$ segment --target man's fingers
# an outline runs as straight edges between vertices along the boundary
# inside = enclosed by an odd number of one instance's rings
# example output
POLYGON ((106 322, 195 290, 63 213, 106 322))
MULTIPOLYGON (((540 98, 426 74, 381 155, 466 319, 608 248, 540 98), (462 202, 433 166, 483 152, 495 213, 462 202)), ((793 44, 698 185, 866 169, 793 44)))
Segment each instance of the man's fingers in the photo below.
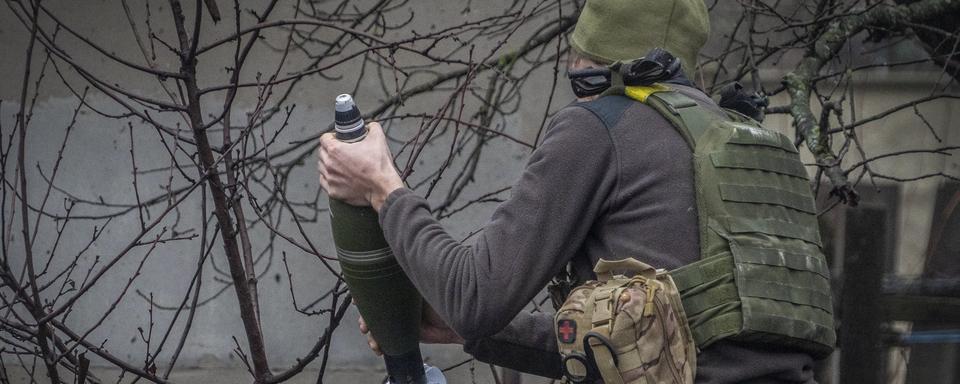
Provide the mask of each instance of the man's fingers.
POLYGON ((358 323, 360 330, 362 334, 366 335, 368 346, 375 354, 379 356, 382 355, 382 351, 380 350, 379 345, 373 337, 369 330, 365 321, 362 316, 358 318, 358 323))
POLYGON ((367 325, 362 317, 360 317, 358 321, 360 331, 362 332, 360 333, 367 334, 369 331, 367 325))
POLYGON ((358 319, 358 325, 361 333, 366 335, 368 346, 376 355, 381 356, 382 352, 379 347, 379 345, 373 337, 374 336, 370 333, 366 323, 361 315, 358 319))
POLYGON ((330 190, 329 182, 327 180, 327 176, 326 178, 325 172, 321 171, 319 177, 319 181, 321 188, 329 194, 330 190))
POLYGON ((373 338, 371 334, 367 334, 367 339, 369 348, 378 356, 382 355, 382 351, 380 350, 379 345, 375 339, 373 338))
POLYGON ((382 356, 382 351, 381 351, 377 342, 371 338, 368 338, 368 345, 371 350, 378 356, 382 356))
POLYGON ((320 187, 329 194, 330 193, 329 172, 328 174, 330 158, 327 152, 327 147, 331 144, 331 140, 335 140, 335 139, 332 133, 324 133, 320 139, 320 146, 318 146, 317 151, 318 160, 317 165, 319 176, 320 187))
POLYGON ((326 147, 336 142, 336 140, 335 136, 333 132, 329 132, 322 134, 320 138, 320 146, 325 148, 326 147))
MULTIPOLYGON (((332 133, 327 133, 321 136, 319 150, 318 154, 322 157, 325 153, 328 157, 332 153, 336 153, 339 149, 344 143, 340 142, 332 133)), ((323 160, 326 162, 328 160, 323 160)))
POLYGON ((318 154, 319 161, 324 164, 325 169, 326 168, 330 166, 333 159, 330 155, 330 148, 326 147, 322 148, 318 154))
POLYGON ((319 179, 321 187, 325 191, 329 194, 331 190, 330 189, 330 180, 331 176, 330 171, 336 168, 330 168, 330 158, 326 151, 321 150, 318 155, 319 158, 318 163, 318 167, 319 179))
POLYGON ((375 122, 368 123, 368 136, 371 136, 379 142, 386 143, 385 134, 382 127, 379 123, 375 122))

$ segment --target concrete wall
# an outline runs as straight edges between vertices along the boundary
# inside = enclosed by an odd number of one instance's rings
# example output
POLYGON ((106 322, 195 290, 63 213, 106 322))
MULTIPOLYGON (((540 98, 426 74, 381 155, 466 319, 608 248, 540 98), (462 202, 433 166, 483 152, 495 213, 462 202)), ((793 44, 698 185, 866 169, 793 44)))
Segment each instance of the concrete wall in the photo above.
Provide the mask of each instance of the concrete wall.
MULTIPOLYGON (((147 348, 138 331, 155 323, 153 349, 175 311, 151 308, 140 294, 164 306, 177 307, 187 292, 200 252, 200 238, 159 245, 146 259, 149 247, 137 247, 108 272, 77 304, 65 322, 81 333, 98 323, 111 305, 117 306, 86 339, 135 364, 143 361, 147 348), (141 261, 145 260, 136 281, 123 293, 141 261)), ((77 204, 72 217, 115 213, 136 202, 133 188, 130 129, 132 125, 140 195, 145 199, 166 193, 171 158, 154 129, 134 119, 108 119, 86 108, 78 112, 46 211, 64 214, 65 191, 75 198, 116 204, 116 211, 77 204)), ((294 311, 290 283, 301 308, 333 287, 335 280, 318 260, 279 238, 268 248, 271 232, 261 224, 250 230, 256 256, 263 329, 271 367, 282 371, 308 352, 326 328, 328 315, 306 316, 294 311), (281 261, 285 254, 294 277, 291 282, 281 261)), ((205 266, 200 306, 178 364, 180 382, 241 381, 246 375, 235 352, 234 336, 247 349, 234 291, 225 281, 226 261, 219 241, 205 266)), ((39 206, 60 146, 79 101, 48 64, 33 111, 27 134, 28 191, 30 204, 39 206)), ((288 104, 298 104, 275 148, 311 136, 331 122, 333 97, 360 84, 356 97, 361 108, 374 106, 387 97, 372 73, 358 80, 358 59, 339 69, 326 74, 343 78, 335 82, 312 76, 295 89, 288 104)), ((58 243, 49 270, 60 272, 87 245, 95 228, 107 227, 81 258, 73 278, 79 286, 89 268, 97 270, 133 240, 142 225, 135 210, 108 221, 71 219, 58 243)), ((118 2, 44 1, 64 22, 110 51, 140 63, 144 62, 118 2)), ((9 144, 19 103, 20 87, 29 33, 6 6, 0 10, 0 71, 9 75, 0 90, 0 118, 4 148, 9 144)), ((357 312, 352 306, 334 337, 327 382, 369 381, 370 375, 381 370, 382 361, 368 350, 365 339, 357 330, 357 312)), ((510 185, 522 169, 528 148, 495 139, 484 156, 474 184, 484 186, 465 193, 467 199, 510 185)), ((91 73, 147 97, 165 98, 157 81, 110 62, 64 32, 58 39, 91 73)), ((408 30, 457 26, 464 18, 478 19, 501 12, 510 2, 475 4, 469 15, 460 15, 465 5, 442 2, 413 2, 407 7, 418 16, 408 30)), ((189 235, 199 233, 199 224, 213 207, 210 199, 205 214, 199 192, 191 195, 146 238, 150 239, 163 227, 189 235)), ((288 198, 293 202, 317 201, 324 210, 327 198, 319 195, 313 154, 290 175, 288 198)), ((532 142, 542 117, 542 102, 537 106, 499 122, 511 134, 532 142)), ((445 221, 453 236, 463 237, 486 221, 495 204, 480 204, 445 221)), ((303 222, 308 238, 326 255, 335 254, 325 211, 303 222)), ((201 64, 202 86, 217 84, 230 76, 224 67, 231 65, 232 50, 224 50, 201 64)), ((423 346, 427 362, 444 368, 470 358, 457 346, 423 346)), ((41 264, 47 262, 60 223, 43 217, 34 249, 41 264)), ((275 71, 280 56, 260 46, 244 68, 247 76, 275 71)), ((176 41, 166 2, 152 2, 155 33, 168 41, 176 41)), ((486 364, 467 364, 449 373, 457 383, 476 375, 478 382, 492 382, 486 364)), ((256 107, 257 95, 252 90, 240 92, 231 118, 242 123, 256 107)), ((123 113, 123 109, 103 94, 91 89, 86 102, 106 115, 123 113)), ((12 225, 8 241, 15 271, 22 267, 24 252, 17 225, 12 225)), ((157 362, 160 371, 165 370, 185 320, 182 314, 157 362)), ((409 101, 403 112, 435 113, 437 97, 409 101)), ((390 135, 403 141, 418 130, 416 121, 392 124, 390 135)), ((287 211, 273 218, 278 229, 303 241, 287 211)), ((449 139, 427 149, 422 162, 442 162, 449 139)), ((67 82, 81 93, 85 83, 65 64, 58 66, 67 82)), ((160 68, 177 70, 176 58, 158 49, 160 68)), ((230 32, 232 25, 221 22, 202 41, 211 41, 230 32)), ((20 212, 12 209, 9 196, 2 212, 7 223, 20 222, 20 212)), ((218 110, 223 103, 223 93, 204 99, 204 111, 218 110)), ((183 119, 173 113, 157 118, 169 126, 184 127, 183 119)), ((42 49, 37 47, 32 70, 35 76, 43 66, 42 49)), ((148 222, 162 213, 165 203, 144 213, 148 222)), ((572 98, 564 87, 558 91, 556 106, 572 98)), ((13 184, 15 162, 4 168, 4 177, 13 184)), ((146 15, 142 4, 131 7, 139 21, 146 15)), ((296 57, 286 68, 303 67, 304 57, 296 57)), ((270 197, 265 188, 252 191, 262 201, 270 197)), ((278 9, 277 18, 292 17, 291 9, 278 9)), ((260 9, 266 2, 243 2, 245 7, 260 9)), ((541 87, 552 76, 544 74, 533 82, 541 87)), ((481 41, 476 52, 492 47, 492 41, 481 41)), ((97 369, 102 377, 113 377, 119 372, 97 369)), ((280 127, 278 121, 267 127, 268 137, 280 127)), ((317 380, 312 372, 300 377, 301 382, 317 380)), ((24 380, 21 372, 11 369, 14 380, 24 380)), ((178 152, 177 161, 189 164, 189 158, 178 152)), ((248 220, 255 218, 252 207, 246 204, 248 220)), ((93 358, 93 365, 109 366, 104 360, 93 358)), ((536 24, 517 31, 527 35, 536 24)), ((519 43, 510 43, 504 49, 516 49, 519 43)), ((327 299, 314 310, 330 306, 327 299)), ((441 191, 452 178, 448 176, 441 185, 441 191)), ((303 209, 300 213, 309 217, 315 214, 303 209)), ((361 8, 374 2, 357 2, 361 8)), ((189 184, 180 180, 173 188, 189 184)), ((196 169, 185 169, 193 177, 196 169)))

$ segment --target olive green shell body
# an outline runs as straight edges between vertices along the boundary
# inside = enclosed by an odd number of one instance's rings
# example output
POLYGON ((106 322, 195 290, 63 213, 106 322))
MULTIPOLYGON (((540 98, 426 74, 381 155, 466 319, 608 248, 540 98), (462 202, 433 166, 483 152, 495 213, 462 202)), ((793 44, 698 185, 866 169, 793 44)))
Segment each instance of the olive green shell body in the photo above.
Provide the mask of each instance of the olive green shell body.
POLYGON ((385 355, 390 356, 400 356, 418 350, 422 297, 401 269, 383 236, 376 211, 369 207, 354 206, 330 198, 330 219, 343 277, 347 284, 360 312, 385 355))

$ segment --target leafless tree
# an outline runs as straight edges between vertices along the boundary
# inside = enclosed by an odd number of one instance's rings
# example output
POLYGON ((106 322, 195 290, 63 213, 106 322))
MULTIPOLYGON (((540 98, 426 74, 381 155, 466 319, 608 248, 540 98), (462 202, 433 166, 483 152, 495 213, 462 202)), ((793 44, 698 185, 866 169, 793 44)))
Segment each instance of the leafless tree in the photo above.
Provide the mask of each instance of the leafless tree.
MULTIPOLYGON (((189 337, 195 313, 232 287, 244 330, 234 349, 256 383, 280 383, 302 372, 309 365, 318 368, 321 383, 331 349, 330 340, 350 304, 348 292, 340 282, 305 306, 298 303, 287 253, 308 254, 339 282, 337 259, 321 252, 315 231, 326 219, 326 198, 319 191, 305 200, 290 193, 311 163, 319 135, 332 127, 325 122, 307 133, 290 132, 291 121, 305 112, 294 103, 298 91, 322 81, 379 103, 362 105, 366 118, 381 121, 397 147, 394 158, 407 185, 440 202, 432 208, 440 220, 482 205, 501 201, 512 180, 494 186, 475 182, 489 163, 493 144, 522 158, 534 150, 551 115, 564 104, 556 92, 563 78, 567 38, 584 2, 580 0, 516 0, 495 11, 483 3, 464 1, 456 20, 438 20, 427 30, 416 29, 427 23, 408 0, 338 1, 268 0, 257 9, 235 0, 117 2, 137 49, 135 54, 119 53, 64 20, 57 7, 38 0, 6 0, 6 10, 17 18, 29 37, 26 51, 5 53, 24 62, 19 99, 0 103, 1 111, 15 110, 15 124, 2 127, 0 164, 3 168, 0 278, 0 382, 6 382, 8 369, 22 369, 39 380, 45 374, 51 382, 103 382, 88 371, 92 355, 139 380, 166 383, 189 337), (132 203, 120 203, 60 188, 57 179, 79 114, 92 113, 127 126, 132 203), (284 268, 295 313, 323 318, 327 329, 294 365, 279 371, 272 367, 264 339, 259 282, 267 270, 284 268), (48 168, 26 163, 28 133, 43 128, 31 123, 44 86, 66 87, 76 101, 72 121, 56 130, 63 133, 56 161, 48 168), (144 264, 171 246, 193 246, 196 263, 182 299, 173 305, 157 302, 139 280, 144 264), (125 300, 141 300, 149 314, 149 323, 138 331, 145 350, 142 362, 114 355, 91 336, 125 300), (93 326, 67 319, 87 294, 106 280, 124 281, 93 326), (118 249, 89 251, 104 242, 103 233, 120 217, 136 217, 140 229, 118 249), (145 168, 137 163, 138 143, 150 138, 169 155, 167 164, 145 168), (59 249, 60 240, 79 221, 96 225, 83 248, 59 249), (531 134, 518 135, 512 127, 520 107, 542 110, 531 134), (199 202, 201 215, 191 223, 180 219, 186 201, 199 202), (173 311, 171 322, 153 324, 153 311, 173 311), (271 68, 250 68, 255 56, 273 58, 271 68), (142 185, 147 175, 165 175, 159 188, 142 185), (132 81, 122 85, 106 68, 120 68, 132 81), (201 284, 217 285, 217 295, 201 297, 201 284), (210 256, 215 249, 226 257, 225 269, 210 256), (238 119, 238 101, 254 106, 238 119), (228 60, 225 69, 200 65, 228 60), (90 56, 109 63, 103 68, 91 64, 90 56), (169 360, 163 368, 155 362, 162 354, 169 360), (364 96, 372 82, 380 91, 364 96), (110 102, 92 102, 95 93, 110 102), (133 262, 132 272, 117 265, 133 262)), ((711 11, 736 15, 735 21, 714 30, 717 52, 706 52, 694 74, 695 82, 709 93, 737 80, 784 104, 768 106, 766 114, 789 114, 798 137, 815 159, 817 191, 824 181, 833 197, 823 209, 842 203, 857 204, 854 186, 863 179, 909 181, 932 177, 957 178, 949 174, 887 175, 870 168, 874 161, 908 155, 950 155, 957 147, 920 148, 879 154, 861 146, 857 128, 902 111, 916 113, 916 134, 939 134, 917 106, 936 100, 957 98, 959 26, 949 20, 960 12, 957 1, 814 0, 798 2, 740 0, 735 4, 708 0, 711 11), (851 79, 856 73, 906 66, 943 70, 929 95, 870 116, 858 116, 852 108, 858 92, 851 79), (863 40, 879 44, 913 41, 925 46, 926 52, 901 62, 861 63, 854 59, 863 40), (760 72, 771 67, 787 68, 778 87, 765 87, 760 72)))

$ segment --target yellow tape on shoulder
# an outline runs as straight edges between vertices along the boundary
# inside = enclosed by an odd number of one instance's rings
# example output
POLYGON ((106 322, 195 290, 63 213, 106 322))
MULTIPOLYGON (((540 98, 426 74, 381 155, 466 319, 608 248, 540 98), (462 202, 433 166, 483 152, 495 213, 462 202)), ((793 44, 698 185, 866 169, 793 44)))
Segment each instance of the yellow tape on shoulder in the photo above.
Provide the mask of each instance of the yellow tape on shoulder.
POLYGON ((662 84, 657 83, 649 86, 629 86, 625 87, 625 94, 629 97, 635 100, 645 103, 647 98, 652 94, 657 92, 668 91, 672 89, 662 84))

